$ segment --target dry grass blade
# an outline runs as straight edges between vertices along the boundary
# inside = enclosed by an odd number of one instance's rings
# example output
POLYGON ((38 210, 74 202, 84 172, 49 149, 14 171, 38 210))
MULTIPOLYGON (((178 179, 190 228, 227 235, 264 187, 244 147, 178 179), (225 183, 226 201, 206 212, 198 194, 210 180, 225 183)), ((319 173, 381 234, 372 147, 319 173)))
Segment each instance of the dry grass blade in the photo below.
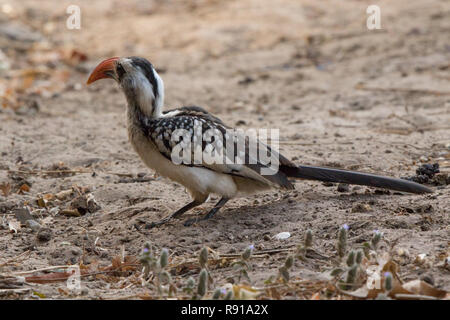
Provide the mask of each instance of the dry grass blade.
POLYGON ((32 251, 28 250, 24 252, 15 257, 9 259, 2 263, 0 263, 0 267, 2 267, 10 264, 18 260, 23 258, 31 252, 32 251))
POLYGON ((443 91, 439 91, 428 89, 423 89, 401 88, 390 88, 372 87, 368 87, 362 84, 355 85, 355 89, 367 91, 391 92, 399 92, 412 94, 431 95, 442 96, 446 96, 450 95, 450 92, 443 91))

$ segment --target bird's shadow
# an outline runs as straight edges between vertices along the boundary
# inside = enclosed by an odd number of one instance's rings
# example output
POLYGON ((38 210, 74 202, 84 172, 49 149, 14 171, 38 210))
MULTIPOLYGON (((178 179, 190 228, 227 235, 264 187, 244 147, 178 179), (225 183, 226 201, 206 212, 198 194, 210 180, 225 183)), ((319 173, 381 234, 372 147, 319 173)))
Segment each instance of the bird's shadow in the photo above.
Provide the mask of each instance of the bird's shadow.
MULTIPOLYGON (((254 205, 236 205, 233 207, 224 208, 210 219, 197 222, 188 227, 203 226, 201 225, 209 226, 219 224, 241 224, 248 226, 252 222, 258 225, 257 221, 254 220, 256 216, 260 219, 264 219, 265 223, 274 224, 279 223, 278 215, 284 215, 287 221, 297 221, 309 210, 319 204, 323 204, 327 202, 340 202, 345 201, 349 202, 349 209, 354 202, 367 201, 388 197, 392 197, 393 193, 354 193, 347 193, 331 194, 324 192, 313 191, 315 192, 307 192, 303 195, 299 195, 295 198, 279 198, 271 200, 266 203, 254 205), (286 214, 289 210, 293 210, 297 211, 294 217, 286 214), (292 199, 295 201, 290 201, 292 199)), ((201 212, 189 214, 190 218, 195 217, 200 217, 208 212, 208 208, 204 208, 201 212)), ((396 196, 405 196, 407 194, 395 193, 396 196)), ((231 207, 234 204, 230 201, 231 207)))

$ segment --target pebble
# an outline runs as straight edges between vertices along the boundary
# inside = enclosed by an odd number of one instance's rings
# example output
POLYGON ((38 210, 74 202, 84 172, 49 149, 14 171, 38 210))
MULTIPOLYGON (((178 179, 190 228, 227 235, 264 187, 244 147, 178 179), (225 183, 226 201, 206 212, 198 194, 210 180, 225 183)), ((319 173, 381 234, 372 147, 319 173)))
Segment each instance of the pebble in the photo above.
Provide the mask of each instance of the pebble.
POLYGON ((41 229, 41 225, 37 222, 34 220, 30 219, 25 222, 25 225, 31 229, 35 232, 39 231, 41 229))
POLYGON ((372 211, 372 207, 368 204, 360 203, 356 203, 352 208, 352 212, 368 212, 372 211))
POLYGON ((410 255, 408 250, 406 249, 401 248, 397 249, 397 254, 400 256, 409 257, 410 255))
POLYGON ((37 239, 40 241, 45 242, 49 241, 52 237, 52 230, 49 228, 42 228, 38 231, 37 235, 37 239))
POLYGON ((280 240, 285 240, 287 239, 292 235, 288 232, 281 232, 274 236, 275 239, 280 240))
POLYGON ((33 220, 33 217, 30 212, 27 208, 19 208, 14 210, 13 211, 14 215, 17 220, 21 222, 21 224, 27 224, 25 223, 29 220, 33 220))
POLYGON ((339 185, 338 183, 337 191, 340 192, 349 192, 349 185, 344 183, 340 183, 339 185))
POLYGON ((432 286, 434 286, 434 279, 432 274, 425 274, 421 276, 420 279, 425 282, 432 286))

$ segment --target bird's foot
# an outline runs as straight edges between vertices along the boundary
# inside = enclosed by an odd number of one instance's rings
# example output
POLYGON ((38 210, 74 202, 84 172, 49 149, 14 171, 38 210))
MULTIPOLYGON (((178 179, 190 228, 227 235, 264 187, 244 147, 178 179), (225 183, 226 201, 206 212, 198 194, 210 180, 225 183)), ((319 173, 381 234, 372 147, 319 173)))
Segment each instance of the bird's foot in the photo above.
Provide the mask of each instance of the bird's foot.
POLYGON ((145 229, 151 229, 157 227, 158 227, 165 224, 171 220, 170 217, 168 217, 156 222, 145 223, 145 229))

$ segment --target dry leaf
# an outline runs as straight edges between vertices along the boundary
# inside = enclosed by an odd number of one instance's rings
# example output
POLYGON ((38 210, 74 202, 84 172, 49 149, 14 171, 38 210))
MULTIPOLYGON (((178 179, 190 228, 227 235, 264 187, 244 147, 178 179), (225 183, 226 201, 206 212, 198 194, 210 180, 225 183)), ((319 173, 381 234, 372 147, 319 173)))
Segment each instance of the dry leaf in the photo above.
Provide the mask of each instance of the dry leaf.
POLYGON ((373 299, 383 290, 379 289, 370 289, 365 285, 362 286, 362 287, 352 291, 341 290, 341 292, 349 296, 361 299, 373 299))
POLYGON ((67 281, 68 278, 72 275, 71 273, 63 272, 55 272, 51 273, 37 276, 33 276, 25 277, 26 282, 33 283, 41 283, 39 284, 58 282, 63 281, 67 281))
POLYGON ((281 295, 277 289, 273 287, 268 289, 267 288, 267 292, 268 296, 274 299, 279 300, 281 299, 281 295))
POLYGON ((70 64, 77 64, 81 62, 87 61, 88 58, 86 54, 76 49, 72 49, 72 50, 70 53, 69 60, 70 64))
POLYGON ((234 294, 235 299, 248 300, 253 300, 257 298, 260 294, 261 293, 257 290, 247 285, 232 285, 232 289, 234 294))
POLYGON ((320 294, 321 293, 317 292, 311 296, 310 300, 320 300, 320 294))
POLYGON ((403 284, 403 288, 411 293, 438 298, 445 298, 447 293, 446 291, 438 289, 433 287, 427 283, 421 280, 414 280, 403 284))
POLYGON ((18 191, 19 194, 24 194, 22 193, 28 192, 30 191, 30 187, 25 183, 21 185, 18 191))
POLYGON ((62 215, 70 216, 75 217, 79 217, 81 216, 80 212, 76 209, 72 210, 73 209, 64 209, 66 210, 61 210, 60 213, 62 215))
POLYGON ((0 190, 2 191, 3 195, 3 196, 7 197, 10 193, 11 189, 11 187, 10 183, 6 182, 5 182, 1 184, 0 185, 0 190))
POLYGON ((59 192, 55 194, 55 197, 59 200, 63 200, 68 197, 73 193, 73 190, 71 189, 67 189, 69 190, 64 190, 59 192))
POLYGON ((58 288, 58 292, 63 295, 68 296, 69 294, 69 292, 61 288, 58 288))
POLYGON ((47 207, 47 200, 46 200, 43 198, 38 198, 36 201, 39 207, 43 208, 47 207))

